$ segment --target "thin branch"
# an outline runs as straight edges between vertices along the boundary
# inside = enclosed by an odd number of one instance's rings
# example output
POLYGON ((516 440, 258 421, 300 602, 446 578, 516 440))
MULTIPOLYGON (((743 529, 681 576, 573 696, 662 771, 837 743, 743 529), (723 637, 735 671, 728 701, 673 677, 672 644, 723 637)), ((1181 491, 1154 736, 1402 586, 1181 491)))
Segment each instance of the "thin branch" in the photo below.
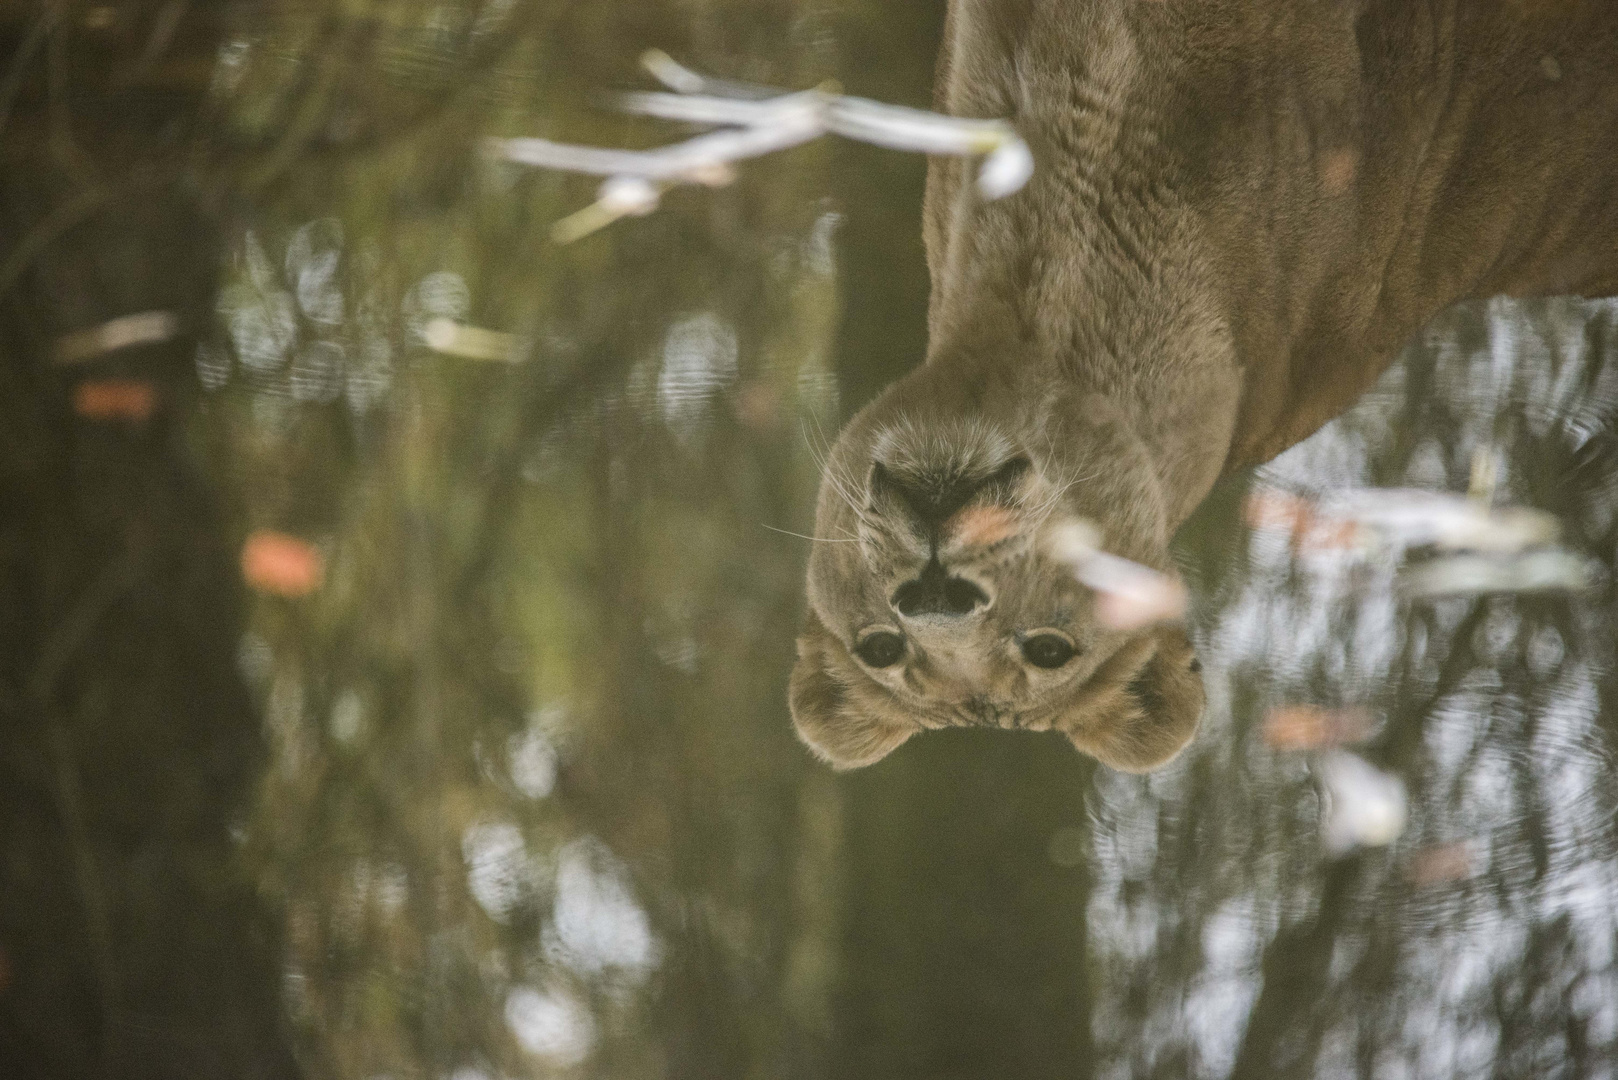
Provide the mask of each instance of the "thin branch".
POLYGON ((540 139, 519 138, 493 141, 499 156, 524 164, 608 176, 630 176, 654 180, 728 183, 728 164, 735 161, 758 156, 810 141, 826 132, 825 111, 817 91, 786 96, 759 110, 747 126, 730 127, 650 151, 614 150, 555 143, 540 139))
POLYGON ((676 93, 632 93, 619 96, 618 105, 629 113, 719 128, 683 142, 641 152, 558 143, 536 138, 490 139, 486 145, 490 155, 527 165, 606 177, 595 203, 556 223, 551 233, 558 242, 570 242, 625 216, 645 215, 655 209, 664 190, 681 182, 720 187, 734 179, 733 163, 811 141, 829 133, 889 148, 934 155, 983 156, 976 185, 983 197, 993 201, 1021 189, 1033 172, 1032 154, 1011 125, 1003 120, 958 118, 841 95, 830 84, 814 90, 792 93, 711 80, 687 69, 656 49, 642 55, 643 66, 676 93))
POLYGON ((82 782, 69 736, 59 719, 51 714, 45 725, 55 769, 55 788, 59 810, 73 858, 76 884, 84 911, 101 1000, 103 1037, 102 1054, 104 1072, 109 1078, 117 1074, 116 1034, 121 1012, 120 980, 114 955, 110 909, 97 865, 85 813, 82 782))
POLYGON ((27 269, 42 250, 66 232, 87 218, 102 206, 109 194, 106 188, 97 186, 85 189, 47 214, 12 250, 0 266, 0 293, 6 292, 27 269))
POLYGON ((45 638, 27 686, 28 695, 41 713, 54 771, 54 792, 74 864, 75 880, 85 918, 101 1000, 103 1031, 103 1068, 108 1078, 117 1074, 117 1038, 121 1007, 120 983, 114 951, 110 909, 96 861, 87 818, 82 779, 70 735, 52 703, 59 680, 75 653, 116 601, 138 580, 144 556, 139 544, 133 544, 104 567, 45 638))
POLYGON ((615 103, 627 113, 696 124, 749 126, 773 122, 784 103, 801 97, 814 99, 822 105, 831 98, 819 91, 809 91, 804 94, 787 94, 765 99, 747 99, 679 93, 649 92, 629 92, 618 96, 615 103))
POLYGON ((144 553, 137 543, 109 562, 73 603, 62 619, 45 636, 26 688, 28 696, 40 707, 47 707, 54 694, 57 683, 78 649, 113 604, 140 578, 144 553))
POLYGON ((0 131, 5 130, 26 72, 28 62, 45 41, 55 23, 56 13, 53 6, 37 19, 14 54, 4 80, 0 82, 0 131))
POLYGON ((781 91, 767 86, 704 76, 680 64, 662 50, 653 48, 643 52, 639 59, 642 67, 667 88, 682 94, 705 94, 744 99, 760 99, 778 96, 781 91))

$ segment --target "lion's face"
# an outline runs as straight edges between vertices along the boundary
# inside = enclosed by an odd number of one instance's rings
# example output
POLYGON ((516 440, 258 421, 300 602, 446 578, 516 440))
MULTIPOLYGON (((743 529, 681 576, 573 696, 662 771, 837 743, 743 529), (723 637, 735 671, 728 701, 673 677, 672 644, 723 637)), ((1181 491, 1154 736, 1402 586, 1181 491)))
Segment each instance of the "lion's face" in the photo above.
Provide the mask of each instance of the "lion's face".
POLYGON ((918 730, 957 726, 1063 731, 1077 746, 1115 767, 1138 772, 1171 758, 1193 735, 1203 706, 1201 681, 1190 645, 1178 628, 1131 635, 1105 629, 1095 619, 1093 595, 1046 551, 1050 530, 1081 515, 1103 522, 1111 550, 1161 568, 1166 561, 1166 538, 1139 449, 1110 418, 1040 416, 1037 437, 1018 440, 1006 426, 985 420, 883 423, 881 410, 867 411, 845 431, 826 466, 808 579, 809 611, 792 680, 791 703, 797 730, 810 747, 837 768, 874 763, 918 730))

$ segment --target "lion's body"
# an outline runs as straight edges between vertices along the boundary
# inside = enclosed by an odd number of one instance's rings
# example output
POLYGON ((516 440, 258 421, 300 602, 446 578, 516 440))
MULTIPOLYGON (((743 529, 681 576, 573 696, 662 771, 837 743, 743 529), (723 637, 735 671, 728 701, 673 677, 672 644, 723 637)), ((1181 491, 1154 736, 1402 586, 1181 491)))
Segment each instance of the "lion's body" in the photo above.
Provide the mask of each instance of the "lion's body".
POLYGON ((810 564, 810 614, 794 684, 794 716, 805 739, 838 765, 874 760, 918 728, 970 721, 1055 728, 1113 765, 1149 768, 1189 739, 1202 699, 1184 686, 1184 639, 1168 629, 1141 638, 1105 632, 1062 573, 1039 555, 1047 522, 1085 517, 1100 522, 1113 551, 1165 568, 1167 539, 1224 471, 1278 454, 1354 401, 1436 311, 1468 296, 1618 293, 1618 3, 1586 0, 954 0, 949 15, 935 98, 941 112, 1011 118, 1033 149, 1037 170, 1024 192, 984 205, 959 159, 933 162, 924 213, 932 290, 927 361, 860 414, 838 440, 816 534, 858 541, 818 546, 810 564), (1013 648, 1034 626, 1051 626, 1077 647, 1060 680, 1019 668, 1013 648), (962 519, 914 512, 922 497, 1007 516, 1010 540, 978 551, 962 519), (907 616, 896 602, 908 580, 974 589, 983 602, 907 616), (855 655, 862 635, 879 625, 904 639, 903 663, 875 669, 855 655), (1019 460, 1018 485, 983 486, 1019 460))
MULTIPOLYGON (((984 288, 961 264, 1086 264, 1125 280, 1169 260, 1196 257, 1205 263, 1242 372, 1243 396, 1230 447, 1230 467, 1263 461, 1310 433, 1353 401, 1433 314, 1459 299, 1500 295, 1618 295, 1618 6, 1605 0, 1144 0, 959 0, 951 5, 935 98, 941 112, 1011 117, 1034 145, 1043 179, 1022 201, 960 214, 964 162, 936 159, 929 178, 926 227, 933 282, 933 355, 949 348, 947 328, 969 319, 984 288), (961 253, 962 237, 984 230, 978 215, 1007 218, 993 252, 961 253), (1175 249, 1185 236, 1175 212, 1195 222, 1194 252, 1175 249)), ((1078 289, 1060 302, 1025 287, 1015 297, 1030 324, 1105 322, 1078 289)), ((1129 302, 1183 303, 1169 291, 1147 288, 1129 302)), ((1125 368, 1144 358, 1122 354, 1125 368)))

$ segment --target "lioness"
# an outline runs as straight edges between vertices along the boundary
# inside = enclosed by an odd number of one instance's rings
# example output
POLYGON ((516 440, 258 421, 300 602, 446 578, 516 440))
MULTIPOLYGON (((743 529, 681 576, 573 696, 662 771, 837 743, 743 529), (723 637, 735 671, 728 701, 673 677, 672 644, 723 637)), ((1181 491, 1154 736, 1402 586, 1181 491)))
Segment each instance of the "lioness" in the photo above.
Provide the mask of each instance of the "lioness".
POLYGON ((932 161, 924 207, 932 290, 927 361, 854 417, 828 456, 818 507, 806 615, 789 692, 793 717, 803 741, 839 769, 874 763, 918 730, 965 725, 1059 731, 1110 767, 1141 772, 1171 759, 1195 734, 1204 703, 1198 660, 1180 628, 1125 634, 1098 626, 1091 597, 1045 549, 1049 529, 1081 517, 1101 524, 1110 551, 1169 572, 1168 539, 1224 472, 1275 456, 1351 403, 1436 311, 1467 296, 1618 293, 1618 4, 1605 0, 951 0, 935 95, 940 112, 1011 119, 1032 147, 1038 168, 1022 193, 984 204, 962 160, 932 161))

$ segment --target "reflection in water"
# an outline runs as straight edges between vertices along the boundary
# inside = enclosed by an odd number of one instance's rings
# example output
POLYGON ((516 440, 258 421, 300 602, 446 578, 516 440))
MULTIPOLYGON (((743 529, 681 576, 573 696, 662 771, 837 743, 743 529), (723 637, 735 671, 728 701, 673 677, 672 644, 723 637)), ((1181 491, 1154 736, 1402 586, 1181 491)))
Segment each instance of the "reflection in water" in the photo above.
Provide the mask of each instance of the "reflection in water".
MULTIPOLYGON (((1296 563, 1288 546, 1260 529, 1238 561, 1218 556, 1198 643, 1212 674, 1209 725, 1188 757, 1155 778, 1099 777, 1095 798, 1097 884, 1089 906, 1092 945, 1116 974, 1116 996, 1100 998, 1093 1022, 1105 1076, 1292 1075, 1456 1076, 1499 1069, 1506 1075, 1603 1075, 1618 1057, 1618 970, 1614 966, 1615 787, 1603 703, 1612 644, 1608 587, 1580 597, 1497 597, 1398 602, 1389 566, 1317 552, 1296 563), (1327 793, 1341 778, 1342 758, 1308 762, 1255 723, 1272 703, 1366 706, 1382 720, 1367 754, 1410 786, 1409 828, 1389 849, 1335 858, 1327 793)), ((1501 489, 1513 500, 1551 510, 1568 525, 1575 548, 1612 559, 1608 454, 1599 448, 1616 400, 1610 353, 1592 345, 1609 339, 1616 312, 1610 303, 1466 307, 1447 314, 1356 409, 1261 471, 1265 481, 1308 490, 1367 484, 1463 489, 1475 447, 1499 448, 1501 489)), ((1198 544, 1229 526, 1204 522, 1198 544)))
MULTIPOLYGON (((1223 487, 1181 536, 1211 712, 1194 746, 1165 772, 1137 778, 1095 768, 1058 741, 968 730, 925 737, 862 775, 832 777, 793 741, 784 700, 805 544, 818 458, 838 419, 920 351, 919 162, 821 142, 753 163, 729 189, 670 193, 657 213, 558 249, 548 232, 593 186, 482 159, 478 139, 527 132, 616 146, 663 136, 592 107, 591 91, 634 84, 633 57, 653 43, 734 77, 799 87, 838 73, 853 93, 924 105, 937 19, 852 0, 834 9, 754 2, 659 8, 412 4, 356 20, 267 7, 192 43, 219 252, 217 282, 176 256, 214 265, 190 204, 103 221, 58 243, 21 279, 28 303, 0 309, 6 366, 4 495, 26 513, 0 519, 8 641, 0 757, 0 1060, 31 1076, 287 1075, 492 1080, 524 1076, 1011 1077, 1604 1076, 1618 1063, 1611 625, 1618 388, 1610 303, 1475 304, 1446 314, 1356 410, 1261 471, 1223 487), (1564 523, 1563 545, 1603 568, 1587 594, 1401 598, 1393 563, 1241 522, 1249 488, 1315 495, 1363 485, 1465 493, 1486 458, 1497 503, 1540 508, 1564 523), (181 336, 52 367, 53 342, 145 312, 182 312, 181 336), (73 415, 68 387, 118 377, 150 388, 147 412, 73 415), (1382 816, 1342 818, 1352 792, 1375 791, 1382 816), (238 577, 252 593, 245 614, 226 602, 238 577)), ((3 134, 53 170, 41 88, 3 134)), ((38 221, 50 202, 13 173, 0 186, 17 221, 38 221)))
MULTIPOLYGON (((813 1068, 828 1030, 836 950, 836 795, 793 744, 781 698, 802 542, 763 527, 802 531, 817 474, 800 418, 833 415, 827 341, 837 311, 823 155, 811 147, 753 170, 731 190, 670 199, 656 217, 558 250, 547 233, 573 188, 469 153, 459 194, 382 197, 394 175, 362 160, 330 170, 325 181, 367 193, 346 204, 318 188, 269 203, 233 239, 219 306, 221 335, 199 353, 199 372, 213 392, 199 430, 246 523, 312 544, 325 562, 322 587, 299 602, 265 594, 249 631, 265 648, 254 678, 274 755, 248 817, 246 855, 288 930, 284 997, 300 1059, 312 1074, 344 1076, 775 1075, 813 1068)), ((554 102, 509 121, 491 113, 464 136, 557 123, 554 102)), ((265 74, 249 53, 242 85, 265 74)))

